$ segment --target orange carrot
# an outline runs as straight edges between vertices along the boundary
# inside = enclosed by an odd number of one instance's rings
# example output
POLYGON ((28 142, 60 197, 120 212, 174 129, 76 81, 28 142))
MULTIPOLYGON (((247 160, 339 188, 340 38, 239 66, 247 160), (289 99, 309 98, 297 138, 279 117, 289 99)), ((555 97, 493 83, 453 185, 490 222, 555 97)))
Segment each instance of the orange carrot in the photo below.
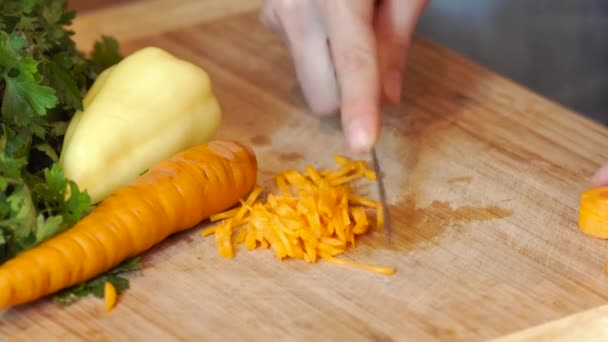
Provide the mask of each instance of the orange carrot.
POLYGON ((589 235, 597 238, 608 239, 608 187, 597 187, 586 190, 581 196, 579 211, 579 226, 580 230, 589 235))
POLYGON ((213 215, 229 209, 255 187, 257 179, 257 161, 252 151, 239 143, 227 141, 214 141, 184 151, 156 165, 128 186, 115 192, 88 215, 68 230, 19 255, 0 266, 0 308, 28 302, 53 293, 61 289, 78 284, 111 269, 124 260, 144 252, 170 235, 190 228, 213 215))

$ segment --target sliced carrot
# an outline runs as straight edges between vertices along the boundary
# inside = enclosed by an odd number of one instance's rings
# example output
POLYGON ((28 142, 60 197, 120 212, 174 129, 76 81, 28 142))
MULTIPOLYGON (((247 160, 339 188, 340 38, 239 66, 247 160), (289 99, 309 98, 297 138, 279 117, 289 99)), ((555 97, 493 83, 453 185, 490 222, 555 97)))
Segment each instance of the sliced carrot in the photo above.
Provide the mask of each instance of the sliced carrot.
POLYGON ((331 255, 323 255, 323 259, 329 262, 341 265, 353 267, 362 269, 381 274, 388 275, 392 275, 397 272, 395 268, 373 265, 341 259, 336 258, 331 255))
POLYGON ((215 239, 218 250, 221 257, 226 258, 233 258, 234 254, 233 247, 231 242, 232 236, 232 221, 233 220, 229 219, 224 221, 216 228, 215 233, 215 239))
POLYGON ((240 207, 236 207, 236 208, 231 209, 211 216, 210 219, 211 222, 213 222, 228 218, 230 218, 236 215, 241 209, 240 207))
POLYGON ((117 295, 116 290, 112 283, 107 281, 106 281, 104 285, 104 293, 105 307, 106 311, 110 311, 114 308, 117 301, 117 295))
POLYGON ((378 204, 378 202, 355 194, 350 193, 348 196, 349 200, 352 204, 356 204, 361 205, 372 208, 377 208, 378 204))
POLYGON ((596 187, 588 189, 582 193, 579 208, 579 227, 582 232, 594 237, 604 239, 608 239, 608 187, 596 187))
POLYGON ((214 234, 216 230, 216 226, 212 226, 201 230, 200 233, 201 236, 205 237, 214 234))

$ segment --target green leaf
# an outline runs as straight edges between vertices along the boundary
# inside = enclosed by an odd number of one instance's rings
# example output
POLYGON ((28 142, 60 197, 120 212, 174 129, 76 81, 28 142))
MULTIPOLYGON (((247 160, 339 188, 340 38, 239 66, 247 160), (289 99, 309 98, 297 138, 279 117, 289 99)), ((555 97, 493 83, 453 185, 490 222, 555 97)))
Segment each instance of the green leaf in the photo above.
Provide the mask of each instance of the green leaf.
POLYGON ((37 2, 37 0, 22 0, 23 12, 23 13, 28 14, 30 14, 32 11, 37 2))
POLYGON ((118 295, 122 293, 130 287, 129 281, 125 278, 113 275, 109 275, 107 279, 114 287, 118 295))
POLYGON ((92 62, 98 65, 100 69, 99 72, 100 72, 116 64, 122 60, 122 57, 119 50, 119 45, 117 41, 113 38, 107 36, 103 36, 102 38, 95 43, 91 56, 92 62))
POLYGON ((136 269, 140 268, 141 264, 140 263, 140 257, 136 256, 125 261, 113 270, 107 273, 114 275, 120 273, 136 270, 136 269))
POLYGON ((44 77, 46 84, 56 90, 56 93, 60 103, 67 109, 72 110, 82 110, 82 94, 69 70, 73 67, 73 63, 64 51, 53 56, 52 59, 43 64, 41 72, 44 77))
POLYGON ((105 283, 108 282, 112 283, 118 295, 121 294, 130 287, 129 280, 118 275, 119 274, 134 270, 140 267, 140 257, 133 257, 133 258, 126 260, 115 268, 91 280, 63 290, 53 296, 53 300, 58 304, 62 306, 72 304, 80 298, 90 295, 99 298, 103 298, 105 293, 105 283))
POLYGON ((63 16, 65 3, 62 1, 52 1, 42 8, 42 12, 41 14, 47 23, 51 24, 55 24, 59 23, 63 16))
POLYGON ((8 74, 4 76, 5 82, 5 86, 4 101, 2 107, 2 114, 6 117, 16 117, 15 121, 22 126, 30 123, 24 120, 31 120, 35 114, 45 115, 48 108, 52 108, 56 106, 58 102, 55 90, 49 87, 41 85, 36 82, 32 73, 31 67, 35 67, 35 63, 32 59, 21 64, 22 68, 18 70, 19 74, 15 77, 12 77, 8 74))
POLYGON ((25 164, 25 159, 28 155, 28 150, 30 146, 31 138, 28 132, 26 132, 22 129, 17 133, 6 125, 2 125, 2 135, 0 138, 0 152, 4 152, 7 157, 16 158, 23 158, 25 164))
POLYGON ((0 153, 0 177, 7 177, 15 179, 20 177, 22 170, 26 164, 26 160, 23 158, 12 158, 8 156, 4 153, 0 153))
POLYGON ((27 55, 27 40, 21 35, 15 32, 10 34, 0 31, 0 85, 3 81, 2 105, 1 110, 4 124, 10 127, 26 127, 36 136, 41 137, 45 135, 45 124, 39 115, 45 115, 48 109, 56 106, 58 102, 54 89, 40 84, 41 76, 38 72, 38 63, 31 57, 27 55))
POLYGON ((26 241, 31 235, 36 223, 36 211, 28 188, 24 185, 17 185, 15 189, 8 197, 6 201, 10 208, 10 213, 9 217, 0 222, 0 226, 8 227, 12 231, 16 241, 26 241))
POLYGON ((61 230, 63 222, 63 216, 53 216, 46 219, 41 215, 39 215, 37 221, 35 236, 35 240, 34 244, 39 243, 59 233, 61 230))
POLYGON ((10 48, 11 52, 15 55, 20 55, 23 53, 27 43, 26 39, 21 35, 16 32, 12 32, 9 37, 9 41, 8 41, 10 48))
POLYGON ((39 184, 35 189, 35 196, 40 201, 46 203, 46 209, 49 216, 60 215, 63 217, 63 228, 68 228, 74 224, 90 210, 91 206, 90 196, 84 191, 80 191, 76 183, 70 180, 66 179, 62 170, 57 164, 53 164, 50 168, 44 170, 44 182, 39 184), (70 194, 68 199, 65 198, 69 187, 70 194))
POLYGON ((86 191, 81 191, 75 182, 69 180, 70 191, 70 195, 69 199, 65 202, 61 209, 61 212, 67 225, 73 225, 83 216, 90 211, 91 207, 91 201, 90 197, 86 191))
POLYGON ((39 144, 35 145, 35 148, 44 153, 52 160, 56 163, 59 161, 59 157, 53 147, 51 146, 47 143, 41 143, 43 144, 39 144))

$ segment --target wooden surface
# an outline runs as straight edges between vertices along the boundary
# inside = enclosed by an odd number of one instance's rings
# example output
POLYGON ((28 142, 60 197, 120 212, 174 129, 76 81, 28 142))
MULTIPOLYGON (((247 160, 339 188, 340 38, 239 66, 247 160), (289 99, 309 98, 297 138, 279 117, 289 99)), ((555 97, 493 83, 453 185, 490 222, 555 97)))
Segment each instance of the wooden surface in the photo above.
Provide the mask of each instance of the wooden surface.
POLYGON ((75 10, 80 14, 94 10, 106 9, 112 6, 121 6, 126 4, 130 2, 145 1, 147 0, 67 0, 68 8, 75 10))
MULTIPOLYGON (((46 299, 1 313, 0 333, 20 341, 48 338, 93 340, 186 340, 197 337, 209 340, 321 339, 326 340, 483 340, 507 336, 512 340, 540 340, 553 334, 573 334, 576 327, 595 326, 597 334, 604 333, 597 320, 605 320, 607 308, 593 309, 602 306, 608 297, 608 281, 604 273, 608 242, 590 238, 577 231, 577 202, 595 168, 608 160, 608 130, 587 120, 418 37, 412 49, 402 105, 388 111, 378 149, 387 184, 393 225, 393 245, 387 247, 380 230, 362 238, 357 247, 342 257, 397 267, 397 275, 386 277, 321 262, 311 265, 298 261, 276 261, 270 251, 248 252, 239 247, 234 261, 219 258, 212 238, 200 238, 197 228, 172 237, 143 256, 144 269, 130 277, 132 286, 112 312, 104 313, 102 302, 91 297, 62 310, 46 299)), ((306 165, 331 166, 333 153, 346 153, 337 119, 321 120, 309 115, 295 87, 295 78, 287 53, 275 37, 260 25, 256 8, 260 1, 184 0, 158 0, 102 10, 80 17, 76 24, 78 44, 87 50, 98 33, 110 33, 121 38, 125 54, 147 45, 157 45, 208 70, 225 115, 220 136, 248 142, 258 155, 261 185, 269 185, 274 172, 306 165), (166 8, 173 5, 172 20, 164 22, 166 8)))

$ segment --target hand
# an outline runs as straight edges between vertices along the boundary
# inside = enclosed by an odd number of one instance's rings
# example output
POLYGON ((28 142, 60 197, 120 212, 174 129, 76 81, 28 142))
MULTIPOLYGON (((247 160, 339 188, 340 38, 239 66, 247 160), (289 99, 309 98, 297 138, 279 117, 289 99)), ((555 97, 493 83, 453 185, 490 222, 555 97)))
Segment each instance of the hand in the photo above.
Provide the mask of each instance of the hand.
POLYGON ((376 142, 381 125, 381 105, 398 103, 401 96, 401 87, 406 53, 417 21, 429 0, 266 0, 262 9, 261 20, 278 35, 289 49, 304 96, 312 111, 321 115, 333 115, 340 109, 343 130, 349 145, 355 152, 368 152, 376 142))
POLYGON ((608 186, 608 164, 601 167, 601 168, 597 170, 591 182, 592 186, 598 187, 603 186, 608 186))

